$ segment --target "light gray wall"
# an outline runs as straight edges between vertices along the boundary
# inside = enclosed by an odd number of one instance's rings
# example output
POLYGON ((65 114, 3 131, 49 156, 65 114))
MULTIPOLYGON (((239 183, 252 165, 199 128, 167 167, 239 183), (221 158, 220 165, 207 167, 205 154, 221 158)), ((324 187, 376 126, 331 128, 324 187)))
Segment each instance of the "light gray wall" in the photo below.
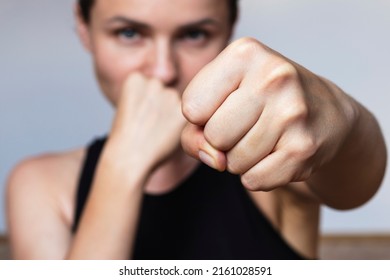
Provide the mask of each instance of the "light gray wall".
MULTIPOLYGON (((84 145, 95 136, 103 134, 109 127, 112 111, 100 95, 94 80, 89 58, 80 46, 73 30, 72 11, 73 0, 52 1, 46 0, 25 1, 19 0, 0 0, 0 189, 2 195, 8 171, 22 158, 48 151, 62 150, 84 145)), ((330 0, 289 0, 241 0, 241 20, 236 37, 252 36, 315 72, 332 80, 375 113, 382 126, 386 138, 389 139, 390 127, 389 109, 390 101, 390 0, 346 0, 342 1, 330 0)), ((382 232, 390 233, 390 200, 389 179, 387 175, 380 190, 369 203, 353 211, 341 212, 328 209, 323 210, 322 231, 329 233, 342 232, 346 233, 363 232, 373 233, 382 232)), ((0 232, 6 231, 4 213, 4 201, 0 201, 0 232)))

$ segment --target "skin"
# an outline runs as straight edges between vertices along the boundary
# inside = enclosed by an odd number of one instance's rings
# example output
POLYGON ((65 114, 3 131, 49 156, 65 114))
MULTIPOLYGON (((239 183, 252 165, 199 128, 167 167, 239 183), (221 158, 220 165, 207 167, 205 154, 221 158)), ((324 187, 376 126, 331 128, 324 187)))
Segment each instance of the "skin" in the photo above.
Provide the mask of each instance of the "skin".
POLYGON ((15 168, 9 179, 7 191, 9 233, 14 257, 24 259, 125 259, 131 254, 142 195, 144 192, 157 194, 169 191, 192 172, 201 160, 218 170, 226 170, 239 175, 251 198, 285 240, 298 252, 309 258, 315 258, 318 234, 319 208, 322 203, 338 209, 347 209, 361 205, 372 197, 380 185, 385 168, 386 152, 382 135, 375 119, 367 110, 330 82, 291 61, 254 39, 244 38, 232 43, 225 50, 231 31, 227 7, 217 1, 205 0, 166 0, 146 1, 98 0, 92 11, 90 24, 85 24, 76 10, 78 32, 83 44, 93 57, 97 79, 104 94, 116 109, 116 115, 99 163, 89 199, 75 235, 71 234, 76 186, 85 153, 84 149, 36 157, 24 161, 15 168))

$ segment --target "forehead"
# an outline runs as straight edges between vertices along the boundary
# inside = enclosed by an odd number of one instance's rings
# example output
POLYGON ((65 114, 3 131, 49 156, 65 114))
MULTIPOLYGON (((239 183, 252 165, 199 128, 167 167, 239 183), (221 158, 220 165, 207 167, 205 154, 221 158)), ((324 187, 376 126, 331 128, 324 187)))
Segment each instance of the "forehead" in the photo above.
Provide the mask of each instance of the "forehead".
POLYGON ((228 20, 228 0, 96 0, 92 13, 92 18, 96 20, 107 20, 113 17, 120 16, 128 17, 134 20, 158 25, 170 22, 173 22, 177 24, 189 22, 190 21, 196 21, 207 17, 222 21, 228 20))

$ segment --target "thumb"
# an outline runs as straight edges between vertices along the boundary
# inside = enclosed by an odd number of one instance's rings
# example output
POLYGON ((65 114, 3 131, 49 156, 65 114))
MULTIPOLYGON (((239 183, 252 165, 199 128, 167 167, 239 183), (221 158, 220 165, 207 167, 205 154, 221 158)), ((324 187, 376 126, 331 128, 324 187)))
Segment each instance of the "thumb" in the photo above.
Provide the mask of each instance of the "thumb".
POLYGON ((203 127, 197 126, 188 122, 182 133, 181 138, 182 145, 185 152, 191 156, 202 161, 202 162, 215 169, 219 171, 224 171, 226 168, 226 157, 224 153, 216 149, 210 145, 207 141, 204 136, 203 127))

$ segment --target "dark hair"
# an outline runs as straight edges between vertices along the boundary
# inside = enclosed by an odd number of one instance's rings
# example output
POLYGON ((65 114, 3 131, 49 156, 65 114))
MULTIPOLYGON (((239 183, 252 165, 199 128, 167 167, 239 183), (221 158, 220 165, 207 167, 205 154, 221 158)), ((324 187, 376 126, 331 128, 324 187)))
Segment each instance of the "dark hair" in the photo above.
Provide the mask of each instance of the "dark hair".
MULTIPOLYGON (((83 19, 86 23, 89 23, 90 19, 90 12, 95 2, 95 0, 78 0, 79 5, 80 7, 81 15, 83 19)), ((238 0, 228 0, 230 11, 230 22, 233 26, 238 16, 238 0)))

